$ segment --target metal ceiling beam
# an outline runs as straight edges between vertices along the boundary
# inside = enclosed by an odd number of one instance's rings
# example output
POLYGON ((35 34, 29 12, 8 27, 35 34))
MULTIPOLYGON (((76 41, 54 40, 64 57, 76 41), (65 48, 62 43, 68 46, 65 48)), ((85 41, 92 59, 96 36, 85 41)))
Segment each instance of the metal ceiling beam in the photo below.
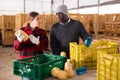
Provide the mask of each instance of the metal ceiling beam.
POLYGON ((54 4, 53 0, 51 0, 51 14, 53 11, 53 4, 54 4))
POLYGON ((26 5, 25 0, 23 0, 23 11, 25 14, 26 10, 26 5))
MULTIPOLYGON (((72 8, 68 10, 80 9, 84 8, 97 7, 99 5, 97 4, 93 4, 95 5, 90 5, 80 6, 76 8, 72 8)), ((113 1, 109 1, 111 2, 100 3, 99 6, 109 5, 114 4, 119 4, 120 2, 120 1, 115 2, 113 1)))
POLYGON ((62 4, 64 4, 64 0, 62 0, 62 4))

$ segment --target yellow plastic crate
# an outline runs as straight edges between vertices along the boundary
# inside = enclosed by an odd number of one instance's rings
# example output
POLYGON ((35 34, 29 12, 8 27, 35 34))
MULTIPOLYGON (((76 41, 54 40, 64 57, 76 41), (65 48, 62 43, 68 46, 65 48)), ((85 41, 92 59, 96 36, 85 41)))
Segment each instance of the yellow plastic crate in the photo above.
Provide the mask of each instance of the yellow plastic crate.
POLYGON ((76 50, 75 50, 76 52, 75 56, 76 54, 75 61, 75 68, 77 69, 81 67, 87 67, 89 69, 96 69, 96 64, 97 66, 96 62, 97 63, 96 59, 97 61, 97 53, 94 45, 89 46, 91 47, 87 47, 84 45, 76 45, 76 50))
POLYGON ((75 64, 75 55, 76 57, 75 53, 76 55, 75 48, 77 47, 74 47, 78 44, 75 42, 71 42, 70 45, 70 59, 73 66, 75 66, 74 62, 75 64))
POLYGON ((117 43, 105 40, 99 40, 101 41, 97 41, 99 42, 95 44, 97 49, 97 51, 103 50, 108 52, 110 54, 118 53, 118 47, 117 43))
POLYGON ((97 80, 120 80, 120 54, 107 54, 107 52, 103 51, 98 53, 97 68, 97 80))
POLYGON ((78 45, 77 43, 73 42, 70 43, 70 59, 72 63, 75 68, 76 69, 77 69, 84 66, 85 67, 87 67, 89 69, 96 69, 97 67, 97 52, 103 50, 109 53, 109 54, 118 53, 118 45, 116 43, 112 42, 104 41, 105 40, 102 40, 98 41, 98 43, 94 44, 93 45, 92 43, 90 47, 86 47, 85 45, 78 45))
POLYGON ((88 68, 89 69, 96 69, 96 64, 97 66, 96 62, 97 63, 96 59, 97 61, 97 55, 95 47, 97 45, 92 45, 89 47, 84 46, 86 45, 78 45, 77 43, 73 42, 71 42, 70 45, 70 59, 72 63, 75 68, 76 69, 77 69, 84 66, 88 68))

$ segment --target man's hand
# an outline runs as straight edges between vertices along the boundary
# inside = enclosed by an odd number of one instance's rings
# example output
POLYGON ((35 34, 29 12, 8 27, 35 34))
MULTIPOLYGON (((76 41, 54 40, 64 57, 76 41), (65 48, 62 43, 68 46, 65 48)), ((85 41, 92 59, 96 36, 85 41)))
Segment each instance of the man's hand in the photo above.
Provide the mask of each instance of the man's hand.
POLYGON ((89 47, 92 41, 92 39, 93 38, 89 37, 85 40, 85 44, 88 48, 89 47))
POLYGON ((34 35, 30 34, 32 35, 29 35, 29 39, 30 39, 32 43, 38 45, 40 43, 39 38, 40 37, 36 38, 34 35))

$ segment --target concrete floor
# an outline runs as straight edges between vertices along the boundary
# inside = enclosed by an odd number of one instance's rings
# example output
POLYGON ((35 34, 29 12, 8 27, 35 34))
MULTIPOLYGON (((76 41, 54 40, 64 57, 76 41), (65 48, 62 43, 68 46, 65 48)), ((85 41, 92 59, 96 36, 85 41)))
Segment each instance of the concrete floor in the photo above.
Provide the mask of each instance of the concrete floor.
MULTIPOLYGON (((15 61, 17 58, 17 54, 18 53, 14 52, 13 47, 0 47, 0 80, 22 80, 21 77, 14 75, 13 74, 12 70, 13 72, 13 64, 12 64, 14 59, 15 61)), ((87 70, 87 73, 82 75, 76 75, 75 73, 74 77, 67 79, 70 80, 97 80, 97 71, 95 70, 87 70)), ((113 41, 117 43, 118 43, 119 49, 119 54, 120 52, 120 38, 119 40, 113 39, 115 40, 107 39, 109 41, 113 41)), ((45 80, 58 80, 58 79, 51 77, 50 77, 45 80)))
MULTIPOLYGON (((12 64, 13 60, 16 60, 17 58, 17 53, 15 53, 12 47, 0 47, 0 80, 21 80, 21 77, 14 75, 13 76, 12 70, 13 72, 13 68, 12 64)), ((96 77, 96 70, 88 70, 86 74, 80 75, 76 75, 75 73, 75 76, 71 78, 67 79, 70 80, 97 80, 96 77)), ((54 78, 52 78, 54 77, 50 77, 45 80, 59 80, 54 78)))

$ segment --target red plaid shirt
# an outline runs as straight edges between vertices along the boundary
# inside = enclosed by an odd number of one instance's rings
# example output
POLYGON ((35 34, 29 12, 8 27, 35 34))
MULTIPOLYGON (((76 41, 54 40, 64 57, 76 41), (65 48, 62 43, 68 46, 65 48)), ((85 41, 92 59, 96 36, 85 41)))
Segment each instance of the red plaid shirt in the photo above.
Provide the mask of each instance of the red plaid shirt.
POLYGON ((41 54, 44 52, 42 51, 48 48, 48 39, 45 31, 44 30, 37 27, 36 27, 34 31, 31 31, 29 24, 28 25, 22 28, 21 29, 29 35, 30 34, 32 34, 36 37, 40 36, 40 40, 39 38, 40 43, 37 45, 33 44, 30 40, 29 38, 27 41, 21 42, 18 41, 17 38, 15 38, 14 43, 14 49, 19 51, 18 58, 23 59, 23 58, 27 58, 35 55, 41 54))

